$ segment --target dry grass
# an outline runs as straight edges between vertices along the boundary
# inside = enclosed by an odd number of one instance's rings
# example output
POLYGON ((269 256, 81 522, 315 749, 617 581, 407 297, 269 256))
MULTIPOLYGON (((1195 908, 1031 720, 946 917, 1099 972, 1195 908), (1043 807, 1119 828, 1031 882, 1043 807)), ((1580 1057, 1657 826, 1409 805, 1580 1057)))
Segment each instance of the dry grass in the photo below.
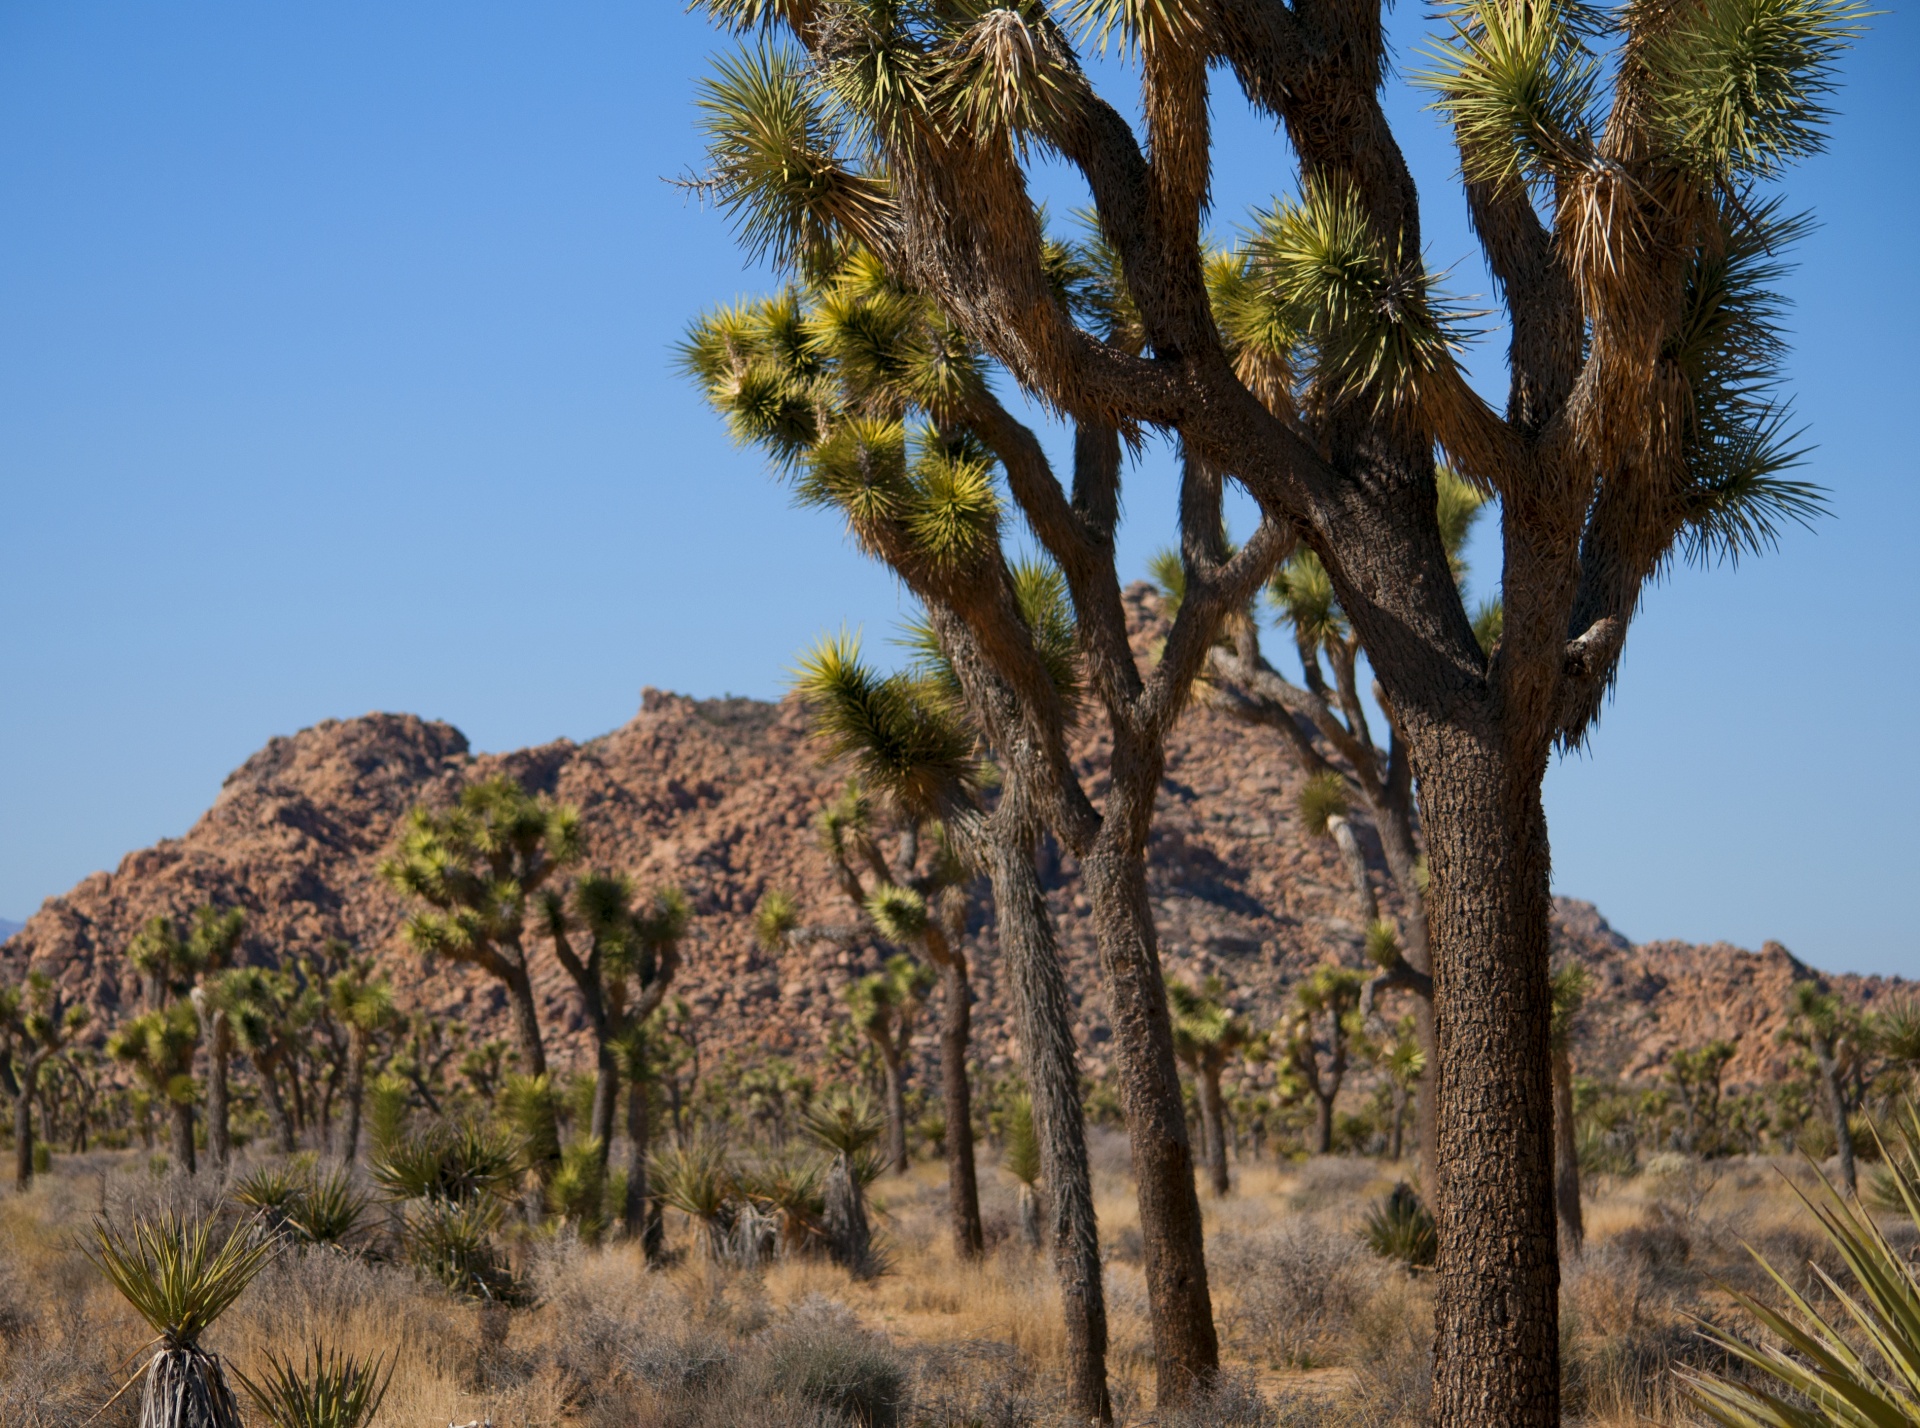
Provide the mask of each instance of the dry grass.
MULTIPOLYGON (((788 1261, 754 1274, 716 1270, 693 1259, 650 1273, 632 1249, 536 1238, 515 1247, 517 1267, 535 1288, 534 1308, 486 1315, 394 1267, 325 1249, 282 1255, 209 1337, 209 1347, 245 1368, 320 1340, 354 1355, 392 1354, 399 1365, 376 1428, 488 1421, 500 1428, 569 1424, 635 1428, 821 1428, 866 1420, 944 1428, 1036 1428, 1057 1421, 1062 1342, 1049 1267, 1017 1242, 1011 1181, 982 1163, 990 1251, 981 1263, 957 1262, 946 1239, 942 1169, 927 1163, 875 1187, 877 1222, 893 1271, 864 1283, 821 1261, 788 1261)), ((1428 1278, 1373 1258, 1355 1234, 1359 1217, 1397 1178, 1393 1166, 1329 1159, 1296 1167, 1239 1166, 1231 1197, 1204 1201, 1217 1320, 1229 1369, 1221 1395, 1198 1417, 1165 1416, 1162 1428, 1205 1423, 1229 1428, 1391 1428, 1423 1422, 1430 1378, 1431 1296, 1428 1278)), ((1588 1205, 1589 1251, 1564 1269, 1563 1316, 1569 1421, 1595 1425, 1686 1424, 1667 1372, 1675 1362, 1712 1362, 1696 1318, 1729 1320, 1722 1283, 1757 1284, 1743 1241, 1811 1285, 1807 1264, 1825 1254, 1781 1171, 1769 1164, 1738 1162, 1598 1185, 1588 1205)), ((93 1417, 138 1363, 148 1333, 84 1259, 80 1239, 96 1213, 120 1222, 164 1207, 214 1209, 214 1187, 156 1180, 137 1155, 65 1159, 26 1196, 0 1195, 0 1428, 113 1428, 131 1421, 131 1396, 93 1417)), ((1108 1263, 1112 1385, 1123 1423, 1153 1423, 1149 1342, 1138 1227, 1122 1145, 1105 1136, 1095 1148, 1096 1188, 1108 1263)), ((671 1224, 670 1240, 690 1244, 685 1225, 671 1224)))

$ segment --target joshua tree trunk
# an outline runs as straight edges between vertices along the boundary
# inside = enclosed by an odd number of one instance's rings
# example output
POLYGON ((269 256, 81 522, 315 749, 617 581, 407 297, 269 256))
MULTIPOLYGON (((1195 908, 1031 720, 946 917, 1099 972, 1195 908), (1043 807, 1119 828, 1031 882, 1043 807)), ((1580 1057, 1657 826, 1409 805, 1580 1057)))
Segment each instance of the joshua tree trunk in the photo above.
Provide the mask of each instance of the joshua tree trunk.
POLYGON ((34 1174, 34 1141, 33 1112, 41 1070, 47 1053, 40 1050, 19 1063, 15 1099, 14 1131, 16 1158, 16 1189, 23 1192, 29 1188, 34 1174))
POLYGON ((1407 1099, 1407 1093, 1396 1086, 1393 1094, 1392 1105, 1393 1109, 1389 1137, 1389 1158, 1397 1163, 1403 1159, 1403 1130, 1407 1099))
POLYGON ((965 954, 954 943, 942 968, 945 999, 942 1045, 942 1064, 950 1220, 956 1255, 963 1260, 978 1258, 983 1251, 984 1239, 979 1209, 971 1114, 970 1083, 967 1064, 970 1037, 971 991, 965 954))
MULTIPOLYGON (((505 979, 525 1071, 528 1076, 544 1076, 548 1070, 535 1002, 522 952, 516 947, 506 959, 508 974, 505 979)), ((536 1139, 545 1147, 540 1162, 533 1168, 543 1185, 548 1181, 555 1167, 560 1143, 556 1107, 552 1097, 545 1101, 543 1135, 536 1139)))
POLYGON ((369 1050, 369 1033, 358 1025, 349 1028, 349 1042, 344 1090, 344 1114, 342 1119, 337 1153, 344 1164, 351 1166, 356 1161, 364 1097, 365 1066, 369 1050))
POLYGON ((1204 1148, 1212 1191, 1216 1197, 1225 1197, 1230 1189, 1224 1130, 1224 1119, 1219 1081, 1220 1073, 1217 1068, 1202 1066, 1195 1077, 1203 1134, 1204 1148))
POLYGON ((170 1119, 170 1151, 174 1169, 190 1175, 198 1174, 195 1144, 194 1111, 191 1102, 172 1099, 169 1095, 168 1100, 170 1119))
POLYGON ((648 1170, 650 1147, 650 1111, 648 1086, 644 1080, 636 1077, 629 1084, 627 1111, 628 1171, 622 1222, 623 1233, 629 1238, 640 1238, 648 1263, 658 1263, 662 1250, 661 1222, 651 1195, 648 1170))
POLYGON ((597 1141, 599 1166, 604 1173, 608 1163, 614 1131, 620 1078, 617 1058, 603 1031, 596 1034, 596 1079, 590 1117, 590 1135, 597 1141))
POLYGON ((1550 1424, 1559 1421, 1558 1276, 1552 1185, 1548 849, 1538 767, 1513 768, 1491 740, 1449 729, 1421 763, 1422 811, 1433 875, 1435 995, 1442 1067, 1436 1371, 1438 1421, 1449 1424, 1550 1424))
POLYGON ((1212 1316, 1192 1153, 1173 1046, 1170 1018, 1146 883, 1144 853, 1118 841, 1128 811, 1119 807, 1138 777, 1124 765, 1139 753, 1115 738, 1113 781, 1100 838, 1083 862, 1083 876, 1094 911, 1103 989, 1115 1039, 1137 1191, 1156 1364, 1156 1402, 1170 1406, 1210 1389, 1218 1368, 1218 1343, 1212 1316))
POLYGON ((1857 1192, 1857 1174, 1847 1107, 1841 1088, 1832 1043, 1828 1037, 1816 1031, 1810 1038, 1811 1048, 1819 1070, 1830 1121, 1835 1135, 1841 1181, 1849 1195, 1857 1192))
POLYGON ((1070 1007, 1050 917, 1034 866, 1032 841, 995 830, 988 849, 997 925, 1036 1130, 1054 1266, 1060 1286, 1067 1347, 1068 1402, 1079 1421, 1109 1423, 1112 1417, 1106 1371, 1107 1330, 1097 1224, 1092 1193, 1070 1007))
POLYGON ((229 1016, 225 1009, 207 1006, 207 999, 200 988, 195 988, 193 998, 196 1010, 200 1012, 207 1055, 206 1131, 210 1164, 216 1172, 224 1171, 231 1160, 229 1093, 229 1070, 232 1053, 232 1030, 229 1016))
POLYGON ((905 1081, 904 1048, 895 1047, 890 1041, 880 1044, 884 1080, 889 1162, 894 1174, 905 1174, 909 1166, 905 1119, 905 1081))
POLYGON ((1583 1251, 1584 1233, 1577 1138, 1574 1115, 1570 1053, 1563 1043, 1554 1047, 1552 1055, 1555 1161, 1555 1198, 1563 1252, 1577 1258, 1583 1251))
POLYGON ((282 1154, 292 1155, 296 1148, 294 1131, 272 1061, 260 1057, 254 1063, 274 1140, 277 1148, 282 1154))
POLYGON ((1313 1092, 1316 1104, 1314 1153, 1318 1155, 1330 1155, 1332 1148, 1333 1120, 1334 1105, 1337 1095, 1337 1086, 1333 1092, 1327 1092, 1316 1086, 1313 1092))

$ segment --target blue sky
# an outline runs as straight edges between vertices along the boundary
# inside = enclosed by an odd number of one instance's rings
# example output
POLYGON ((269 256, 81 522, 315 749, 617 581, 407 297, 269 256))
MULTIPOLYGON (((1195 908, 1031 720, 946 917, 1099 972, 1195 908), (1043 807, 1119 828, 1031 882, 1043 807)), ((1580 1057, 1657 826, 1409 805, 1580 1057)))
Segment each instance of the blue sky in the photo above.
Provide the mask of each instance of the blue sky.
MULTIPOLYGON (((231 769, 272 735, 379 708, 449 719, 485 750, 604 732, 632 716, 641 686, 774 696, 797 649, 845 621, 881 637, 899 609, 891 582, 855 556, 826 516, 796 511, 671 371, 671 344, 699 308, 763 287, 717 220, 662 180, 699 163, 692 98, 717 37, 673 3, 133 4, 7 0, 0 9, 0 911, 15 918, 131 849, 187 829, 231 769)), ((1791 191, 1824 225, 1798 255, 1793 380, 1833 516, 1737 572, 1679 570, 1651 595, 1632 636, 1618 695, 1589 751, 1552 771, 1548 792, 1559 891, 1594 899, 1629 936, 1783 942, 1826 967, 1920 972, 1907 897, 1920 762, 1902 716, 1916 706, 1913 558, 1920 513, 1908 427, 1920 310, 1903 258, 1915 230, 1920 144, 1911 98, 1920 38, 1908 15, 1890 14, 1848 60, 1832 152, 1794 175, 1791 191)), ((1464 293, 1484 292, 1442 133, 1398 76, 1392 111, 1423 188, 1430 257, 1464 293)), ((1217 93, 1216 218, 1222 235, 1290 179, 1285 149, 1224 85, 1217 93)), ((1134 572, 1170 530, 1173 494, 1159 455, 1130 480, 1124 558, 1134 572)), ((1422 10, 1402 4, 1394 18, 1401 70, 1416 69, 1422 10)), ((1044 172, 1037 184, 1060 209, 1078 201, 1065 174, 1044 172)), ((1499 342, 1487 341, 1476 368, 1497 391, 1499 342)))

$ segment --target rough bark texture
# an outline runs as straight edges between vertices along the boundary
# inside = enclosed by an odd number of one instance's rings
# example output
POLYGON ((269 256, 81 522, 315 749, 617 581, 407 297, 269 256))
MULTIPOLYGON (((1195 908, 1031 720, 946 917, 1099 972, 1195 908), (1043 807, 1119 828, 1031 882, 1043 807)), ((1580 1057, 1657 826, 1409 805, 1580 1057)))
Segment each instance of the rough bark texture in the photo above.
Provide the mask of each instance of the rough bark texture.
MULTIPOLYGON (((223 1172, 231 1162, 230 1092, 230 1071, 233 1047, 231 1020, 225 1009, 213 1008, 202 1017, 204 1043, 206 1048, 206 1131, 208 1159, 215 1172, 223 1172)), ((202 1005, 202 999, 196 995, 196 1006, 202 1005)))
POLYGON ((34 1143, 33 1112, 44 1055, 37 1053, 18 1063, 17 1084, 15 1090, 14 1125, 16 1171, 15 1178, 16 1188, 21 1191, 29 1189, 34 1172, 34 1143))
POLYGON ((356 1025, 349 1029, 349 1043, 343 1096, 344 1104, 338 1139, 337 1154, 344 1164, 352 1166, 358 1158, 360 1133, 364 1103, 366 1061, 369 1053, 370 1033, 356 1025))
POLYGON ((889 1163, 894 1174, 905 1174, 909 1167, 905 1119, 905 1067, 903 1057, 896 1051, 883 1047, 881 1060, 884 1077, 884 1095, 889 1163))
POLYGON ((1003 830, 992 840, 990 871, 998 931, 1038 1142, 1054 1266, 1060 1287, 1065 1331, 1068 1402, 1081 1420, 1108 1423, 1112 1416, 1106 1371, 1107 1327, 1098 1234, 1085 1137, 1078 1064, 1068 994, 1046 901, 1034 866, 1032 840, 1003 830))
POLYGON ((1457 737, 1445 741, 1445 755, 1423 767, 1423 812, 1433 876, 1437 1015, 1442 1068, 1436 1363, 1437 1418, 1448 1425, 1558 1423, 1558 1267, 1552 1185, 1548 860, 1537 778, 1509 775, 1494 752, 1457 737), (1499 789, 1511 800, 1504 809, 1488 795, 1499 789))
POLYGON ((1218 1364, 1218 1342, 1212 1316, 1192 1155, 1151 911, 1147 903, 1143 859, 1130 858, 1123 850, 1101 848, 1086 859, 1085 872, 1100 942, 1103 990, 1119 1051, 1119 1070, 1140 1214, 1147 1287, 1154 1337, 1157 1402, 1171 1405, 1211 1386, 1218 1364))

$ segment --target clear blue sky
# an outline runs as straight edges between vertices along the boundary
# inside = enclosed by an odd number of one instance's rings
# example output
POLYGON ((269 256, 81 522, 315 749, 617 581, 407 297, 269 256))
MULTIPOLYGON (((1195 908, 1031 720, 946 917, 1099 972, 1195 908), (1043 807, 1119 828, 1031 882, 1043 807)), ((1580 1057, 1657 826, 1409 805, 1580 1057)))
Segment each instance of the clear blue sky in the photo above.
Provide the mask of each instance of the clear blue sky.
MULTIPOLYGON (((600 733, 631 717, 640 686, 774 696, 796 649, 844 621, 881 635, 897 613, 890 580, 855 557, 824 515, 797 512, 670 371, 670 345, 698 308, 765 285, 738 257, 722 224, 661 180, 698 164, 692 93, 717 39, 673 0, 574 3, 115 4, 5 0, 0 23, 0 914, 19 918, 87 873, 193 822, 228 771, 272 735, 379 708, 452 720, 484 750, 600 733)), ((1917 787, 1914 556, 1920 513, 1910 438, 1920 305, 1909 268, 1920 179, 1920 31, 1895 13, 1850 57, 1832 153, 1795 175, 1793 190, 1825 224, 1798 256, 1795 383, 1833 518, 1738 572, 1680 570, 1652 595, 1631 640, 1617 698, 1588 753, 1555 768, 1548 789, 1559 891, 1593 899, 1630 936, 1782 941, 1826 966, 1920 973, 1909 899, 1917 787)), ((1393 112, 1424 188, 1431 259, 1484 293, 1441 133, 1398 78, 1393 112)), ((1289 178, 1284 149, 1223 85, 1215 211, 1223 234, 1289 178)), ((1136 572, 1170 528, 1172 496, 1160 458, 1130 486, 1125 558, 1136 572)), ((1422 7, 1394 11, 1402 68, 1413 68, 1422 7)), ((1075 199, 1061 174, 1041 185, 1063 207, 1075 199)), ((1498 342, 1477 359, 1497 379, 1498 342)))

